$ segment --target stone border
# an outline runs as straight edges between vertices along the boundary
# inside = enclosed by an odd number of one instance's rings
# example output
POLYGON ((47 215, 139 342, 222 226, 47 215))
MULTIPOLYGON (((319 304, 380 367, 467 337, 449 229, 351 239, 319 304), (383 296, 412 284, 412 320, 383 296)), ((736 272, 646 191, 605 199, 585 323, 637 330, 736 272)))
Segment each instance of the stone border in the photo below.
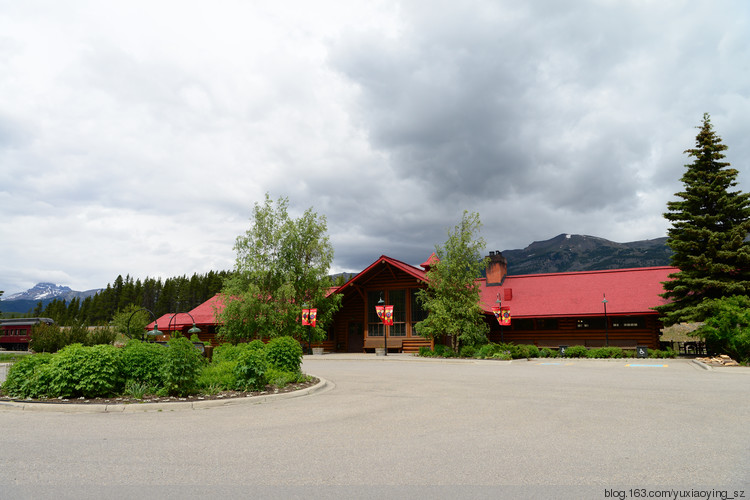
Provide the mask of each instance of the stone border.
POLYGON ((69 413, 125 413, 178 411, 206 409, 210 408, 232 406, 243 404, 261 404, 279 400, 287 399, 310 395, 335 388, 334 384, 320 377, 311 375, 319 379, 318 383, 311 387, 290 392, 237 398, 204 400, 185 402, 134 403, 118 404, 108 404, 40 403, 24 401, 0 401, 0 409, 11 409, 23 411, 35 411, 69 413))

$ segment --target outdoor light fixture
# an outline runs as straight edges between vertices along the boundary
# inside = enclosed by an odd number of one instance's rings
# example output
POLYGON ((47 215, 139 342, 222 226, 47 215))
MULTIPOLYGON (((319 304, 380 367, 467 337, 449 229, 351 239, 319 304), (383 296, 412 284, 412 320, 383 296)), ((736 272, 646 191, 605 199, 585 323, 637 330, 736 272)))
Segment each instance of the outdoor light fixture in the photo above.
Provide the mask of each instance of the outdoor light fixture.
POLYGON ((156 322, 155 321, 153 330, 147 331, 147 335, 152 336, 156 336, 161 335, 164 333, 159 330, 158 329, 158 323, 156 322))
MULTIPOLYGON (((193 327, 189 329, 187 333, 188 333, 192 336, 193 334, 197 334, 202 331, 196 326, 195 321, 191 314, 187 312, 175 312, 170 318, 168 325, 168 331, 171 331, 171 324, 173 319, 180 314, 187 314, 191 319, 193 323, 193 327)), ((161 334, 161 332, 158 333, 161 334)))
POLYGON ((381 292, 379 300, 376 307, 376 314, 381 320, 383 324, 384 328, 383 337, 384 335, 384 356, 387 356, 387 336, 388 326, 393 324, 393 305, 385 305, 381 292))
POLYGON ((141 311, 147 311, 151 316, 154 320, 155 325, 153 330, 146 333, 146 335, 160 335, 163 333, 158 330, 158 327, 155 314, 150 310, 146 308, 141 308, 132 312, 128 319, 126 330, 126 334, 129 338, 133 338, 130 332, 130 322, 133 316, 137 313, 141 311))
POLYGON ((605 346, 609 347, 608 338, 608 328, 607 309, 607 305, 608 301, 606 298, 606 294, 603 293, 603 298, 602 302, 604 307, 605 331, 605 346))

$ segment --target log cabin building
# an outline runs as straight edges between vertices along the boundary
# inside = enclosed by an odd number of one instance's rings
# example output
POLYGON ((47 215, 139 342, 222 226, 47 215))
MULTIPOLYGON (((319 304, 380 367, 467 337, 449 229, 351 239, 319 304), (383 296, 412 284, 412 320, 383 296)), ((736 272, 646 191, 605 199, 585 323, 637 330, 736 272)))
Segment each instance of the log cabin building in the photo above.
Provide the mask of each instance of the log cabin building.
MULTIPOLYGON (((661 326, 657 312, 651 308, 664 303, 662 284, 676 268, 666 266, 657 267, 507 276, 507 263, 500 252, 490 252, 486 277, 477 280, 480 290, 480 303, 490 330, 489 337, 492 342, 509 342, 555 348, 561 345, 584 345, 588 347, 615 346, 625 348, 646 347, 658 349, 661 326), (492 308, 500 305, 509 309, 511 318, 510 326, 499 326, 492 308)), ((426 316, 416 299, 416 291, 426 286, 428 269, 437 257, 433 254, 419 268, 381 254, 370 266, 330 293, 343 294, 341 308, 335 315, 326 340, 316 345, 328 352, 371 352, 383 346, 385 332, 389 352, 417 352, 421 346, 433 347, 433 342, 418 335, 415 325, 426 316), (376 314, 375 306, 381 302, 393 306, 393 326, 384 326, 376 314)), ((178 329, 184 332, 193 325, 191 315, 202 332, 198 335, 203 341, 214 340, 217 327, 215 311, 221 309, 221 301, 218 295, 186 314, 166 315, 158 320, 161 331, 171 319, 170 330, 178 329)))

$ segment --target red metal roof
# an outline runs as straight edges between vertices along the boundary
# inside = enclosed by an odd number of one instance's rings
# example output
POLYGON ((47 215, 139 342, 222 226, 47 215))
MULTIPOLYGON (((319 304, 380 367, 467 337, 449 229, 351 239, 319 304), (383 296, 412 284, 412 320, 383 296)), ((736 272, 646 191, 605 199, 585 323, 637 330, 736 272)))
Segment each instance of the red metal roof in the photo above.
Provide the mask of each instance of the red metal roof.
MULTIPOLYGON (((223 302, 219 293, 213 297, 195 308, 189 311, 189 314, 181 312, 174 316, 175 313, 168 313, 157 319, 160 331, 172 331, 181 329, 186 326, 193 326, 193 318, 196 325, 214 325, 218 323, 215 317, 215 311, 220 312, 223 310, 223 302)), ((155 322, 151 322, 146 328, 152 330, 155 322)))
POLYGON ((607 313, 612 315, 657 314, 650 308, 666 303, 665 299, 659 296, 664 291, 661 283, 669 280, 668 275, 678 271, 675 267, 658 267, 622 269, 614 270, 507 276, 503 285, 488 287, 485 279, 480 279, 480 302, 485 312, 490 313, 499 293, 503 306, 509 306, 512 318, 533 317, 583 316, 603 315, 604 305, 602 301, 605 294, 607 301, 607 313), (509 294, 511 299, 504 300, 509 294))
POLYGON ((384 255, 382 255, 369 266, 346 283, 334 291, 337 293, 342 293, 347 287, 351 286, 366 276, 376 266, 381 263, 386 263, 412 276, 418 280, 427 282, 426 271, 389 257, 384 255))

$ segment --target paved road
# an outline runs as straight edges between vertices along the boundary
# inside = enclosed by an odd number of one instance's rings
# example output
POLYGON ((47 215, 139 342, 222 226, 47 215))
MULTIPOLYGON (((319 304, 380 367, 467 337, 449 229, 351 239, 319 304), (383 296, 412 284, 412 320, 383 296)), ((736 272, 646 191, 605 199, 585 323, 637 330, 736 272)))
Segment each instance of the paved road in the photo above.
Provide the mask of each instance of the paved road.
POLYGON ((604 498, 607 488, 743 489, 750 498, 750 374, 747 369, 707 371, 687 360, 645 361, 641 362, 584 360, 543 362, 443 361, 394 356, 385 358, 332 356, 305 358, 304 369, 331 381, 331 389, 309 396, 266 403, 207 409, 134 413, 59 413, 0 408, 0 496, 19 496, 198 497, 235 494, 277 498, 341 497, 604 498))

